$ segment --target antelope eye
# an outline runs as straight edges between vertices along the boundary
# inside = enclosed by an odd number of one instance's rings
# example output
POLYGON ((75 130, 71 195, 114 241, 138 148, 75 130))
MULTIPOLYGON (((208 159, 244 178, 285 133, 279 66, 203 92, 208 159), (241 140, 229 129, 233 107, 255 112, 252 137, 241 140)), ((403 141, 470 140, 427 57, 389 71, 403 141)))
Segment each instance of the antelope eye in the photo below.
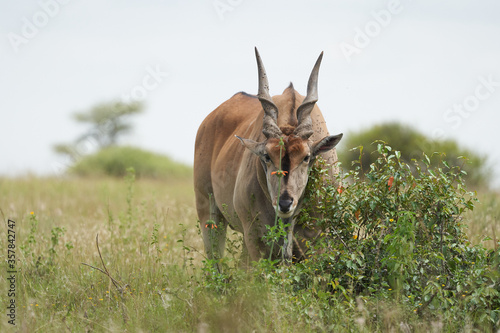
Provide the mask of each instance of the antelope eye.
POLYGON ((272 160, 271 159, 270 157, 267 153, 263 155, 263 158, 266 163, 268 163, 272 160))
POLYGON ((306 163, 310 161, 310 155, 307 155, 306 157, 305 155, 304 162, 306 162, 306 163))

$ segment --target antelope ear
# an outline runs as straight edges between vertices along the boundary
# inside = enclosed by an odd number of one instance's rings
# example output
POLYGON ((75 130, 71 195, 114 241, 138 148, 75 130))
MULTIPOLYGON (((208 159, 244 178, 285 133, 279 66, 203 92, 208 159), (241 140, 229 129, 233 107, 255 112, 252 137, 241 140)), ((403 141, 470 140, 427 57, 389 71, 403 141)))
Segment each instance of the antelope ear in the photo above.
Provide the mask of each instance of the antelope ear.
POLYGON ((342 138, 343 137, 343 133, 339 134, 325 137, 324 138, 314 143, 312 148, 312 152, 313 156, 326 152, 334 148, 339 142, 342 138))
POLYGON ((264 143, 260 143, 250 139, 245 139, 235 135, 235 137, 239 139, 243 146, 250 150, 253 153, 259 156, 262 154, 264 147, 264 143))

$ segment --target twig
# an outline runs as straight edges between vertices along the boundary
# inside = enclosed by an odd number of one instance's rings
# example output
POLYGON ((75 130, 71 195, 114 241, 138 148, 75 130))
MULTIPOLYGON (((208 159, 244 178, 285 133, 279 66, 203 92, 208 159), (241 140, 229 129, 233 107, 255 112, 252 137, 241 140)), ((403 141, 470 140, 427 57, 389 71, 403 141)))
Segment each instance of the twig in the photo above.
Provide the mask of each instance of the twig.
POLYGON ((98 233, 96 236, 96 245, 99 255, 100 259, 105 271, 106 271, 106 274, 111 280, 117 289, 121 289, 122 293, 124 288, 122 287, 120 283, 113 278, 111 276, 105 264, 99 247, 98 240, 98 233))
POLYGON ((96 267, 93 266, 86 263, 80 263, 83 265, 90 267, 99 271, 106 275, 111 281, 117 289, 119 291, 120 297, 122 301, 121 303, 122 313, 124 323, 126 323, 128 318, 127 317, 124 306, 123 301, 123 294, 125 289, 128 285, 123 286, 115 279, 111 276, 105 264, 99 247, 98 238, 98 233, 96 236, 96 245, 102 265, 104 268, 104 270, 100 268, 96 267))
POLYGON ((98 242, 98 233, 96 236, 96 245, 99 255, 102 264, 104 268, 104 270, 101 269, 85 263, 82 263, 82 264, 98 270, 109 277, 112 282, 119 292, 123 294, 124 288, 119 282, 112 277, 107 269, 107 268, 102 257, 98 242))
POLYGON ((341 237, 339 237, 339 235, 333 226, 330 226, 330 228, 332 228, 334 232, 337 237, 343 244, 347 249, 350 253, 350 250, 346 243, 345 243, 341 237))
POLYGON ((208 259, 208 258, 205 253, 195 248, 194 246, 183 244, 183 246, 187 248, 191 251, 197 253, 201 256, 206 260, 208 259))
POLYGON ((430 298, 428 301, 427 301, 421 306, 417 309, 417 314, 420 315, 422 314, 423 309, 427 307, 433 300, 437 294, 438 293, 434 293, 430 298))
POLYGON ((97 270, 98 270, 103 273, 107 275, 105 271, 97 267, 95 267, 91 265, 84 263, 80 263, 83 265, 85 265, 97 270))
MULTIPOLYGON (((165 290, 165 294, 166 293, 170 294, 174 296, 180 300, 184 302, 191 308, 193 308, 193 304, 190 301, 179 296, 177 292, 174 292, 169 290, 165 290)), ((163 298, 162 299, 163 301, 163 298)))

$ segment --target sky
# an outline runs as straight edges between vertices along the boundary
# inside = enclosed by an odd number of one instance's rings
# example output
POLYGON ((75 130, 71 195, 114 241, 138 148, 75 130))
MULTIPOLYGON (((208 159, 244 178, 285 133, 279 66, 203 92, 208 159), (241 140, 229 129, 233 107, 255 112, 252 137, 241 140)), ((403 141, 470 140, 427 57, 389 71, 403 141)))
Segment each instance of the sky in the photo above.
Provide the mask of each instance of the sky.
POLYGON ((196 132, 206 115, 238 91, 245 91, 254 95, 257 91, 257 72, 253 47, 258 47, 268 73, 271 95, 280 94, 291 81, 300 93, 305 94, 308 76, 320 52, 325 52, 319 77, 319 105, 332 134, 358 131, 383 122, 396 121, 412 125, 432 139, 451 138, 475 152, 489 156, 489 162, 495 171, 493 186, 500 188, 500 153, 496 145, 500 138, 500 2, 488 0, 420 0, 353 0, 313 1, 215 0, 168 1, 96 0, 3 1, 0 5, 0 155, 0 175, 15 176, 31 173, 42 175, 56 175, 63 172, 67 162, 52 151, 53 144, 70 142, 85 131, 85 127, 75 122, 70 115, 106 101, 135 99, 145 101, 145 113, 134 118, 134 131, 121 142, 168 155, 176 160, 192 165, 196 132))

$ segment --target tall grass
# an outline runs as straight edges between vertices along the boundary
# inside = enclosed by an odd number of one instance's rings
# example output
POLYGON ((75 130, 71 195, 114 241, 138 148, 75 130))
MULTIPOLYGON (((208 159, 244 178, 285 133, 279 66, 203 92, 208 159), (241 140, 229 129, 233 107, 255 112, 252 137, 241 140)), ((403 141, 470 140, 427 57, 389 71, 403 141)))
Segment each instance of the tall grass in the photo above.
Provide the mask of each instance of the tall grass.
POLYGON ((465 220, 469 221, 467 231, 472 243, 477 244, 482 242, 489 248, 494 248, 500 238, 500 193, 494 192, 482 192, 478 193, 479 202, 476 204, 476 208, 471 212, 469 212, 464 216, 465 220))
MULTIPOLYGON (((411 326, 414 331, 428 331, 454 327, 459 324, 420 318, 404 304, 389 301, 381 302, 361 298, 346 303, 342 297, 312 296, 310 291, 293 291, 295 286, 281 283, 292 268, 284 266, 273 276, 260 265, 248 271, 238 269, 238 252, 242 245, 240 235, 232 236, 226 261, 228 269, 224 275, 213 274, 210 267, 205 266, 202 241, 198 231, 191 178, 167 181, 135 180, 130 173, 126 179, 94 178, 83 179, 71 178, 56 179, 31 177, 15 179, 0 178, 0 206, 2 218, 16 220, 18 269, 17 328, 20 332, 94 331, 99 332, 147 331, 249 332, 294 331, 407 331, 411 326), (115 286, 107 275, 82 263, 105 270, 96 246, 97 233, 103 262, 109 273, 123 289, 115 286)), ((499 195, 485 194, 482 202, 472 214, 473 223, 467 231, 472 235, 491 235, 491 226, 499 235, 498 212, 499 195)), ((4 224, 0 241, 2 264, 6 259, 6 228, 4 224)), ((6 293, 6 274, 0 274, 2 301, 6 293)), ((12 328, 2 315, 0 331, 12 328)))
MULTIPOLYGON (((124 180, 106 179, 50 179, 28 178, 24 179, 0 179, 0 207, 4 219, 8 218, 16 221, 18 267, 20 272, 18 284, 18 322, 23 330, 31 331, 44 325, 44 331, 58 331, 67 327, 76 330, 102 325, 114 327, 116 321, 120 331, 123 324, 123 316, 127 317, 127 325, 142 318, 143 311, 154 310, 142 305, 154 302, 155 308, 161 300, 158 293, 165 289, 170 279, 166 277, 182 266, 183 250, 176 241, 184 238, 186 246, 201 248, 201 241, 194 226, 196 219, 193 202, 193 193, 190 179, 177 182, 158 182, 143 180, 128 185, 124 180), (105 262, 112 276, 128 286, 123 300, 105 275, 80 263, 86 263, 102 268, 96 247, 95 237, 99 234, 100 246, 105 262), (152 246, 152 236, 155 229, 157 242, 152 246), (30 238, 35 240, 32 244, 26 244, 30 238)), ((1 257, 5 260, 6 250, 6 228, 2 228, 1 257)), ((196 265, 200 260, 200 256, 193 255, 196 265)), ((1 324, 6 327, 5 319, 1 324)))

